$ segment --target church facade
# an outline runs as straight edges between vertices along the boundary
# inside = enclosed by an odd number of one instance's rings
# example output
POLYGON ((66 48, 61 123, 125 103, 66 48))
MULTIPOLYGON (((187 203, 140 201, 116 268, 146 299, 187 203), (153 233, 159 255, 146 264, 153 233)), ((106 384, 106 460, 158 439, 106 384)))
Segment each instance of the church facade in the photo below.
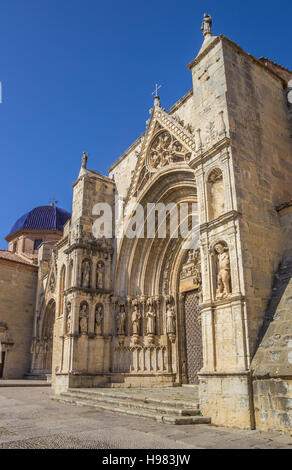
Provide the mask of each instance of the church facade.
POLYGON ((292 72, 266 58, 256 59, 223 35, 212 36, 211 19, 207 14, 203 23, 204 42, 197 56, 188 66, 193 82, 193 88, 169 110, 165 111, 156 95, 146 130, 112 166, 107 177, 87 168, 87 154, 83 156, 82 167, 73 188, 72 217, 65 223, 63 237, 52 247, 43 246, 39 254, 38 286, 32 349, 32 373, 42 372, 45 353, 39 347, 43 333, 39 327, 47 316, 55 319, 52 358, 52 382, 56 395, 73 388, 106 386, 116 382, 129 387, 179 386, 183 384, 198 384, 202 415, 210 416, 214 424, 250 428, 292 430, 292 368, 292 212, 291 193, 292 171, 292 114, 288 96, 292 72), (190 229, 190 220, 195 221, 195 232, 190 229), (165 227, 165 237, 159 230, 165 227))

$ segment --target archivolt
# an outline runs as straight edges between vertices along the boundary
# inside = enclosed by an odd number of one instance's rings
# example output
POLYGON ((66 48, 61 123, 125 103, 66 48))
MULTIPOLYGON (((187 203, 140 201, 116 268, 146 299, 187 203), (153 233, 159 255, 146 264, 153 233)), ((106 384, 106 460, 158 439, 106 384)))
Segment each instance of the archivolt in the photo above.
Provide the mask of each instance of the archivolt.
MULTIPOLYGON (((141 239, 130 239, 126 237, 121 241, 117 261, 115 279, 115 294, 120 297, 145 295, 150 296, 157 295, 168 292, 177 292, 178 274, 186 252, 182 247, 182 238, 157 238, 157 231, 155 237, 151 239, 145 238, 141 239), (169 273, 167 287, 163 286, 164 274, 167 269, 167 264, 169 273)), ((197 194, 194 171, 185 166, 170 169, 169 167, 155 175, 139 196, 138 202, 145 208, 148 203, 162 203, 166 205, 170 203, 179 204, 183 202, 197 203, 197 194)), ((169 227, 169 217, 166 215, 166 223, 169 227)), ((145 235, 146 233, 146 220, 145 222, 145 235)))

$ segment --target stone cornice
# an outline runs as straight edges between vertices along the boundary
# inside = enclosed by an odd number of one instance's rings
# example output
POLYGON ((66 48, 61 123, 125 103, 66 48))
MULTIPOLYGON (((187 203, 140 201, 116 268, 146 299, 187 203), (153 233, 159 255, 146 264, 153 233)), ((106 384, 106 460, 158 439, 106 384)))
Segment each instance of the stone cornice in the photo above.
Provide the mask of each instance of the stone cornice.
POLYGON ((213 301, 200 304, 199 308, 202 313, 204 310, 208 310, 212 309, 214 310, 219 307, 223 307, 229 305, 233 303, 240 302, 240 303, 245 301, 246 299, 244 295, 239 294, 235 294, 226 299, 213 301))
POLYGON ((94 296, 100 296, 98 297, 105 296, 109 296, 113 295, 113 292, 110 290, 102 289, 98 289, 79 287, 71 287, 64 291, 64 295, 66 296, 70 294, 77 293, 81 294, 79 293, 88 294, 94 296))
POLYGON ((203 163, 204 163, 215 155, 222 150, 231 146, 231 140, 229 137, 225 136, 225 137, 218 141, 213 145, 205 151, 201 151, 201 153, 197 152, 197 156, 192 160, 189 162, 189 166, 194 169, 199 165, 203 163))
POLYGON ((215 37, 213 41, 186 67, 190 70, 192 70, 194 66, 198 64, 220 41, 228 43, 231 47, 242 54, 273 76, 279 80, 284 84, 286 84, 285 80, 278 74, 272 69, 267 67, 263 62, 252 55, 246 52, 237 44, 225 36, 220 34, 219 36, 215 37))
POLYGON ((200 233, 203 233, 214 229, 221 225, 226 224, 228 221, 236 219, 242 215, 241 213, 235 210, 233 210, 223 214, 216 219, 213 220, 205 223, 200 226, 200 233))

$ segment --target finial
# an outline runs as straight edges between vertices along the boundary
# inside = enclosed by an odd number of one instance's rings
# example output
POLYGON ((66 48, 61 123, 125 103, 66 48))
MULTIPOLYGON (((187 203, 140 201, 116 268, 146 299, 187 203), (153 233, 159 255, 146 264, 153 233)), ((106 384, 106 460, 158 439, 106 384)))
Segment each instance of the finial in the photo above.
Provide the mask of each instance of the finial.
POLYGON ((202 30, 203 32, 204 37, 208 36, 212 36, 212 16, 206 13, 205 12, 201 28, 201 32, 202 30))
POLYGON ((88 158, 88 154, 87 154, 84 152, 83 151, 82 163, 81 167, 85 169, 86 169, 88 158))

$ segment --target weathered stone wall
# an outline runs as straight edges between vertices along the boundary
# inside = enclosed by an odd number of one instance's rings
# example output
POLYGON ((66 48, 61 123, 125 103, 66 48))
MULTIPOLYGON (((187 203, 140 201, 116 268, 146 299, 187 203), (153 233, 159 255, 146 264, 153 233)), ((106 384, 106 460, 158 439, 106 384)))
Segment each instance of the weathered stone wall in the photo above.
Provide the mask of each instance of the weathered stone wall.
POLYGON ((256 426, 261 429, 281 429, 285 431, 291 431, 292 427, 292 309, 292 263, 291 254, 292 242, 291 236, 292 206, 281 210, 279 215, 281 226, 283 230, 284 254, 280 268, 276 274, 271 297, 265 315, 265 319, 259 339, 260 343, 251 365, 254 381, 254 393, 256 426))
POLYGON ((31 266, 15 262, 0 260, 0 324, 1 328, 0 339, 2 343, 2 348, 6 353, 4 368, 4 379, 18 379, 23 378, 24 374, 29 372, 30 361, 31 357, 30 351, 33 329, 33 322, 36 290, 37 284, 37 267, 31 266))
POLYGON ((241 214, 240 223, 240 234, 242 245, 242 257, 245 293, 247 301, 248 338, 251 354, 255 352, 257 338, 271 292, 273 278, 282 256, 281 232, 275 206, 289 199, 291 195, 292 166, 290 159, 292 152, 291 132, 289 128, 286 99, 283 90, 283 81, 225 38, 223 42, 224 57, 227 85, 227 99, 235 183, 235 190, 238 210, 241 214))

